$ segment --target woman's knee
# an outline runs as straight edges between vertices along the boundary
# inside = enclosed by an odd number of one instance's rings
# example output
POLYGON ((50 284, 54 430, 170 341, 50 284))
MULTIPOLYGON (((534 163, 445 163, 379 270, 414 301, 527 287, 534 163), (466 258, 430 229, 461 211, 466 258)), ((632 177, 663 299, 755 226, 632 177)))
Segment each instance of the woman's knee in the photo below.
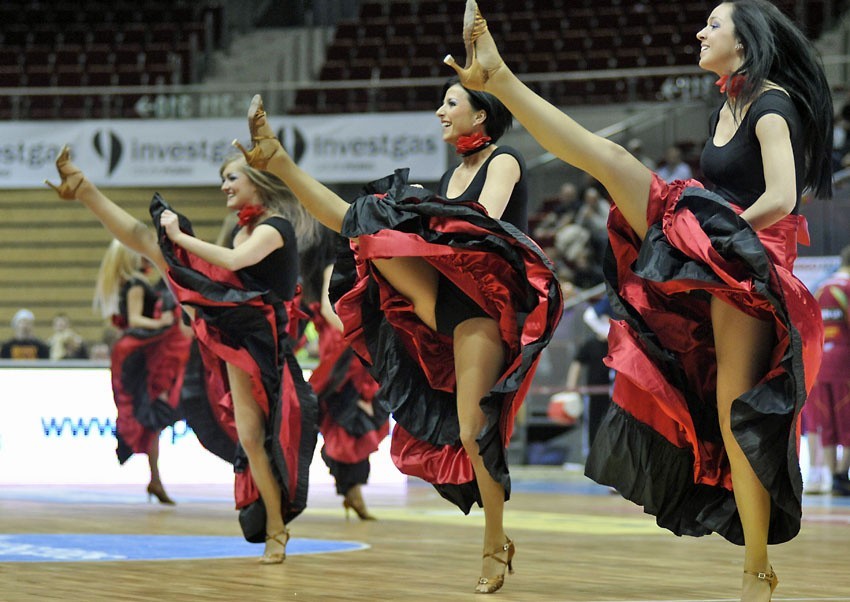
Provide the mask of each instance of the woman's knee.
POLYGON ((479 444, 477 440, 479 433, 477 430, 470 428, 465 429, 461 426, 460 435, 461 443, 470 458, 475 459, 480 453, 479 444))
POLYGON ((256 454, 265 453, 265 430, 261 427, 251 426, 253 427, 238 429, 238 436, 240 444, 250 458, 256 454))

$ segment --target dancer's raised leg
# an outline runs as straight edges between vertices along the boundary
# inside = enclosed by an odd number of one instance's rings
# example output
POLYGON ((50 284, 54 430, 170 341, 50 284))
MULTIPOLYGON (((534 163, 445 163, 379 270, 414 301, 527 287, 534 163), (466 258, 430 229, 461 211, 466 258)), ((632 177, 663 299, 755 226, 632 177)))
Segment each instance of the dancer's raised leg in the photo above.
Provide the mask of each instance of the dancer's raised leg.
POLYGON ((467 47, 467 67, 461 68, 451 56, 446 57, 446 63, 455 69, 464 87, 489 92, 501 100, 512 114, 544 148, 564 161, 588 173, 602 183, 634 231, 642 238, 647 231, 646 210, 652 173, 636 158, 619 145, 589 131, 523 84, 504 63, 479 11, 475 0, 468 0, 464 24, 464 40, 467 47))

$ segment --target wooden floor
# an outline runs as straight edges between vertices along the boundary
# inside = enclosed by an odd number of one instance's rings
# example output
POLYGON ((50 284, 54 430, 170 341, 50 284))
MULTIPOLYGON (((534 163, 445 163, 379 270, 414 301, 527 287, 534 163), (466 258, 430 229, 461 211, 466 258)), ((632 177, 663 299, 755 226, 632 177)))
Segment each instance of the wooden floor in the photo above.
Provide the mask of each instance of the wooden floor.
MULTIPOLYGON (((378 522, 346 521, 339 499, 329 485, 312 489, 309 509, 291 525, 293 539, 359 541, 369 547, 350 552, 290 556, 282 566, 259 566, 254 557, 183 560, 93 562, 0 562, 0 600, 7 602, 39 600, 88 601, 370 601, 471 600, 480 565, 482 516, 478 512, 466 517, 425 485, 369 486, 363 491, 378 522)), ((516 541, 515 573, 495 599, 505 601, 700 600, 734 600, 740 584, 741 549, 716 536, 680 539, 656 527, 653 520, 629 503, 584 479, 577 471, 513 468, 515 492, 505 514, 508 533, 516 541)), ((236 515, 226 487, 171 486, 169 491, 180 503, 172 508, 146 503, 142 487, 8 487, 0 491, 0 561, 3 557, 2 540, 10 535, 59 533, 240 536, 236 515)), ((802 533, 790 543, 771 548, 771 561, 781 579, 774 600, 850 600, 850 498, 807 497, 802 533)))

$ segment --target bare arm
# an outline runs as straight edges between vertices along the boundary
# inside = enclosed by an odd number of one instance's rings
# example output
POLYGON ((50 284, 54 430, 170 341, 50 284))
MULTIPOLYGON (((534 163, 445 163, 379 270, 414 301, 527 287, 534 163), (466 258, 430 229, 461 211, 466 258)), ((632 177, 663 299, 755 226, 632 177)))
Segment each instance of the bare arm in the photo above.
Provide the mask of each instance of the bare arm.
POLYGON ((147 317, 143 315, 144 300, 144 290, 142 286, 139 285, 130 287, 127 293, 127 304, 128 324, 130 328, 158 329, 172 324, 174 320, 173 311, 163 312, 161 317, 157 319, 147 317))
POLYGON ((340 319, 333 309, 329 296, 329 289, 330 281, 333 270, 333 265, 328 265, 323 272, 323 278, 321 304, 321 314, 325 320, 339 331, 342 332, 344 328, 340 319))
POLYGON ((766 114, 758 120, 755 131, 761 147, 762 159, 766 189, 756 202, 742 213, 741 217, 747 220, 755 230, 760 230, 769 226, 786 216, 794 209, 797 199, 795 162, 787 122, 778 114, 766 114))
POLYGON ((481 193, 479 202, 486 208, 489 215, 497 219, 502 216, 515 186, 521 175, 519 164, 513 156, 506 154, 502 154, 493 159, 488 167, 485 183, 481 193))
POLYGON ((567 391, 575 391, 578 387, 582 369, 582 363, 576 360, 573 360, 568 369, 565 387, 567 391))
POLYGON ((160 219, 160 223, 165 229, 169 239, 189 252, 214 265, 233 271, 257 264, 276 249, 283 247, 284 242, 279 232, 272 225, 262 224, 256 226, 251 234, 240 244, 233 248, 224 247, 201 240, 180 230, 176 213, 165 210, 160 219))

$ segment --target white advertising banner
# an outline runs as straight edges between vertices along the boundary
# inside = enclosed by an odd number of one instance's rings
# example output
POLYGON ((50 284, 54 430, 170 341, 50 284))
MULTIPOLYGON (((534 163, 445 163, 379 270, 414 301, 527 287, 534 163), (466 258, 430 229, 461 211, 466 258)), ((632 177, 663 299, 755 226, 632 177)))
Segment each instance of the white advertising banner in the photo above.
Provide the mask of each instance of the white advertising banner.
MULTIPOLYGON (((238 138, 246 148, 251 146, 246 119, 104 120, 0 123, 0 189, 44 187, 43 180, 59 181, 53 162, 63 144, 71 144, 74 160, 97 185, 104 186, 203 186, 217 184, 219 166, 224 158, 237 150, 230 143, 238 138)), ((447 145, 442 141, 439 123, 432 113, 405 113, 283 117, 274 119, 277 135, 300 166, 317 179, 326 183, 366 183, 386 176, 401 168, 410 168, 410 182, 439 180, 447 162, 447 145)))
MULTIPOLYGON (((119 465, 116 454, 117 441, 114 433, 116 410, 112 396, 110 369, 101 367, 83 368, 77 367, 55 368, 45 361, 45 367, 15 368, 8 365, 0 368, 0 380, 3 384, 4 394, 0 409, 0 485, 59 484, 132 484, 149 482, 150 474, 146 454, 134 454, 123 466, 119 465)), ((181 421, 162 431, 160 442, 160 470, 165 484, 233 484, 233 467, 203 448, 190 427, 181 421)), ((408 479, 393 466, 389 451, 390 441, 388 436, 371 458, 370 484, 403 484, 408 479)), ((334 483, 319 453, 323 441, 320 436, 310 469, 310 485, 334 483)))

